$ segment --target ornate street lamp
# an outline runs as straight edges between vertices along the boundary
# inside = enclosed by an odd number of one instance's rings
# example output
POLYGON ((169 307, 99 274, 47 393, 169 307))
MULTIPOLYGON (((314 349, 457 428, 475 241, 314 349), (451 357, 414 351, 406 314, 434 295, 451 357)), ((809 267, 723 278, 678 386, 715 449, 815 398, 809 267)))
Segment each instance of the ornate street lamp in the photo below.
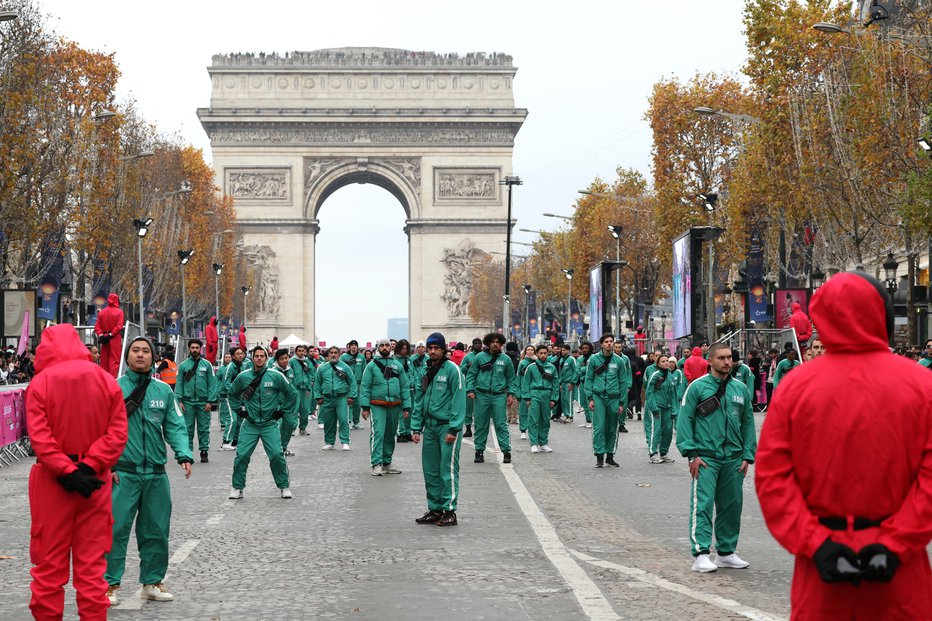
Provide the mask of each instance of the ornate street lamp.
POLYGON ((885 272, 886 287, 891 296, 891 298, 897 289, 897 279, 896 281, 897 269, 899 264, 891 252, 890 251, 882 265, 885 272))

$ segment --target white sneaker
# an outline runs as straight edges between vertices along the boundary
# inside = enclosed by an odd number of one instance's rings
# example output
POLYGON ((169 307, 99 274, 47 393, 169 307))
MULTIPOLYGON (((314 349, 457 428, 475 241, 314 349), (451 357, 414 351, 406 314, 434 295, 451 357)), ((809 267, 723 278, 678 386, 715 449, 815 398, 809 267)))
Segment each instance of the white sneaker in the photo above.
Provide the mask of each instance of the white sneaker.
POLYGON ((293 496, 289 488, 285 488, 281 490, 281 498, 284 499, 293 499, 293 496))
POLYGON ((552 448, 545 444, 545 445, 540 446, 540 452, 545 453, 549 453, 553 452, 552 448))
POLYGON ((536 445, 532 445, 530 448, 530 452, 533 453, 538 453, 541 451, 540 450, 539 446, 536 445))
POLYGON ((521 440, 527 439, 527 433, 525 432, 521 432, 520 437, 521 440))
POLYGON ((590 422, 588 422, 585 424, 585 428, 592 428, 592 423, 590 422))
POLYGON ((236 450, 236 447, 231 444, 233 443, 222 443, 220 449, 220 450, 225 451, 232 451, 236 450))
POLYGON ((334 445, 330 444, 326 444, 320 449, 325 451, 328 450, 332 450, 334 449, 334 445))
POLYGON ((318 425, 318 429, 324 429, 324 425, 323 423, 319 423, 318 425))
POLYGON ((583 428, 587 427, 589 424, 584 422, 577 425, 578 427, 583 428))
POLYGON ((390 463, 382 466, 382 470, 383 474, 401 474, 401 470, 394 467, 393 464, 390 463))
POLYGON ((711 561, 708 554, 699 554, 696 558, 692 567, 692 571, 703 573, 709 573, 717 571, 717 565, 711 561))
POLYGON ((142 588, 141 595, 142 599, 157 601, 173 601, 173 595, 166 590, 162 583, 154 584, 144 585, 142 588))
POLYGON ((372 476, 382 476, 383 474, 382 467, 379 463, 379 465, 372 466, 371 473, 372 476))
POLYGON ((242 499, 243 497, 243 491, 244 490, 240 489, 233 488, 230 493, 228 497, 230 499, 242 499))
POLYGON ((654 464, 658 464, 663 463, 663 461, 659 454, 654 454, 649 457, 649 463, 654 464))
POLYGON ((343 443, 341 449, 344 451, 348 451, 350 450, 350 446, 351 445, 343 443))
POLYGON ((116 606, 119 602, 118 597, 118 593, 121 588, 120 585, 109 585, 106 594, 111 606, 116 606))
POLYGON ((676 460, 668 455, 662 455, 661 458, 662 462, 667 463, 674 463, 675 461, 676 460))
POLYGON ((722 568, 728 568, 741 569, 749 567, 749 563, 743 560, 734 553, 727 555, 717 555, 713 562, 715 566, 722 568))

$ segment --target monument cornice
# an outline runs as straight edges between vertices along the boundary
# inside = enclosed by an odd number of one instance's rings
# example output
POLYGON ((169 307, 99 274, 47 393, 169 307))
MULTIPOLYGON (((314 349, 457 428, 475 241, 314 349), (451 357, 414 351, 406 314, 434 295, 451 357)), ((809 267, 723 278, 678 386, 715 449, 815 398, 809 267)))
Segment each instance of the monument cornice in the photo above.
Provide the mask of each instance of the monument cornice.
POLYGON ((431 70, 452 70, 472 72, 498 71, 514 73, 517 69, 510 54, 475 52, 465 54, 416 51, 394 48, 368 47, 342 47, 321 49, 312 51, 295 51, 280 55, 276 53, 235 53, 214 55, 208 70, 255 70, 259 71, 280 70, 359 70, 363 71, 416 69, 431 70))
POLYGON ((237 229, 240 234, 273 233, 290 233, 313 234, 315 235, 319 233, 319 221, 315 220, 297 219, 251 219, 239 216, 237 220, 237 229))
POLYGON ((502 108, 468 107, 461 108, 443 107, 277 107, 242 107, 220 107, 198 108, 197 115, 202 121, 221 118, 233 120, 264 119, 294 119, 298 120, 323 118, 328 120, 341 119, 367 119, 383 117, 394 119, 416 119, 419 124, 436 118, 456 121, 463 118, 481 120, 492 119, 517 120, 524 121, 529 111, 525 108, 502 108))

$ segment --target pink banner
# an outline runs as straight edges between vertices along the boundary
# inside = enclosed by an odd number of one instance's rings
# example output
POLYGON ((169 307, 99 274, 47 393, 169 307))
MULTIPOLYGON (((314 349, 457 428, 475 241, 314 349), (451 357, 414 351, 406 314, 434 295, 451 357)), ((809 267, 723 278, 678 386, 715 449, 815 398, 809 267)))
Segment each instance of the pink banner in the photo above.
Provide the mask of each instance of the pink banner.
POLYGON ((14 396, 13 392, 2 392, 0 395, 0 425, 2 425, 2 429, 0 429, 0 446, 5 446, 16 441, 17 437, 14 430, 15 424, 14 425, 15 415, 14 396))
POLYGON ((18 440, 26 435, 25 404, 24 405, 25 393, 25 389, 13 390, 14 418, 14 440, 18 440))

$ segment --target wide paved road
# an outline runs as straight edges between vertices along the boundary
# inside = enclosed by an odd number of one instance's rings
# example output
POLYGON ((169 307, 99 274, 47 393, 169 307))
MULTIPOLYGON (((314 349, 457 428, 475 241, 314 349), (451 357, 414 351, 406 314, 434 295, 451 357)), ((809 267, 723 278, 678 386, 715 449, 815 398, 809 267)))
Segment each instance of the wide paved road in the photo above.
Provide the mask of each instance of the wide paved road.
MULTIPOLYGON (((170 468, 174 502, 170 570, 165 582, 177 599, 169 603, 143 602, 137 598, 138 556, 131 538, 121 605, 109 613, 112 620, 239 620, 336 618, 394 620, 525 619, 692 619, 787 619, 792 560, 767 533, 750 478, 745 484, 745 506, 739 552, 752 567, 703 575, 692 573, 687 534, 689 478, 685 460, 659 465, 648 465, 642 424, 629 420, 630 434, 620 434, 619 469, 594 469, 588 428, 555 424, 550 437, 555 453, 532 455, 512 425, 514 465, 499 464, 500 454, 487 451, 485 464, 473 464, 473 447, 464 441, 461 459, 461 495, 458 527, 417 526, 412 519, 426 510, 418 445, 398 444, 395 460, 403 475, 371 477, 368 466, 368 431, 354 431, 351 452, 321 452, 321 432, 314 426, 311 437, 294 437, 289 462, 295 500, 280 500, 261 447, 254 453, 244 500, 228 501, 233 452, 211 451, 211 464, 195 464, 193 477, 185 482, 179 468, 170 468)), ((0 619, 27 620, 29 589, 27 480, 29 461, 0 469, 0 555, 14 557, 0 561, 0 619)), ((68 586, 66 618, 77 618, 73 591, 68 586)))

